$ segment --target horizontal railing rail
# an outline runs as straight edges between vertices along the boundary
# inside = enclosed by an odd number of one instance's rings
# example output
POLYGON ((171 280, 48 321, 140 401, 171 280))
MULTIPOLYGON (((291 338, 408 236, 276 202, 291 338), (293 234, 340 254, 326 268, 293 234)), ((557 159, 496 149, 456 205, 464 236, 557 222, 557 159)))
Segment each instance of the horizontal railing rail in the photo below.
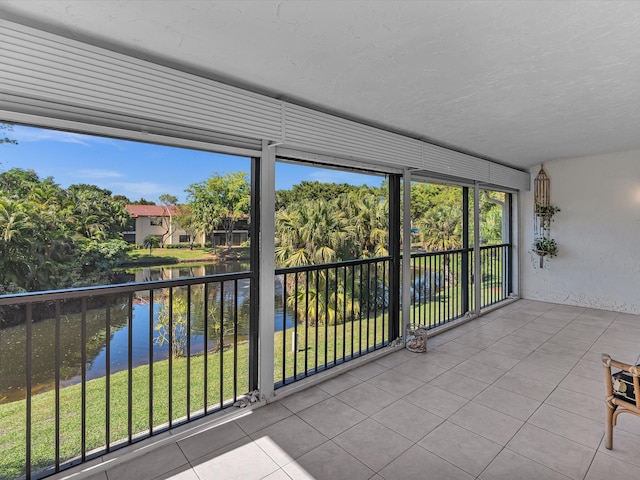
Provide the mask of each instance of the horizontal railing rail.
POLYGON ((506 300, 510 293, 510 272, 511 244, 506 243, 497 245, 481 246, 479 250, 481 270, 479 275, 474 275, 474 248, 468 248, 426 252, 412 252, 411 257, 411 323, 425 325, 430 329, 449 323, 475 310, 475 288, 480 287, 480 309, 506 300))
POLYGON ((0 316, 9 310, 20 322, 0 330, 0 409, 5 449, 0 460, 0 478, 37 478, 48 475, 227 407, 249 391, 251 284, 255 281, 252 271, 198 277, 10 295, 0 298, 0 316), (34 321, 36 310, 39 320, 34 321))
POLYGON ((253 278, 253 273, 249 271, 241 271, 232 273, 207 275, 199 277, 190 277, 171 280, 158 280, 107 285, 82 287, 54 290, 10 294, 0 296, 0 306, 5 305, 18 305, 35 302, 69 299, 85 298, 98 295, 120 294, 145 289, 151 289, 175 287, 222 281, 232 281, 238 279, 249 278, 253 278))
POLYGON ((276 269, 276 295, 275 384, 278 388, 385 346, 389 343, 389 278, 391 257, 378 257, 309 266, 276 269))

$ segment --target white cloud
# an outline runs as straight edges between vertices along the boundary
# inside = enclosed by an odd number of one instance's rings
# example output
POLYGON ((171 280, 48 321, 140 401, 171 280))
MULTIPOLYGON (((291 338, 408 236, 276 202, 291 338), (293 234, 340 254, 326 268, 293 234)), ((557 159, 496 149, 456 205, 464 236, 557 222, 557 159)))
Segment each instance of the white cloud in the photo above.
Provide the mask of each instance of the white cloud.
POLYGON ((98 179, 121 178, 126 176, 119 172, 114 170, 98 169, 80 169, 73 173, 73 177, 79 177, 91 179, 98 179))
POLYGON ((14 126, 11 136, 20 142, 54 141, 58 142, 79 144, 85 146, 90 146, 91 143, 111 143, 115 142, 111 139, 76 133, 53 130, 18 126, 14 126))
POLYGON ((149 182, 115 182, 110 184, 110 188, 117 189, 127 196, 133 199, 138 198, 141 196, 145 196, 160 195, 164 193, 170 192, 174 189, 166 185, 149 182))

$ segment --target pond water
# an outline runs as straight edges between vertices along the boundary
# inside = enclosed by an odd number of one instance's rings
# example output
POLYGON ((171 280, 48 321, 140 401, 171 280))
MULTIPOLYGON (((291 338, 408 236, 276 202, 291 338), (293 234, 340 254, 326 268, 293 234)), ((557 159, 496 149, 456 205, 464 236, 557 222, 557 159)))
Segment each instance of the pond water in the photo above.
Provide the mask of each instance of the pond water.
MULTIPOLYGON (((96 299, 88 302, 86 320, 86 375, 88 380, 105 376, 107 371, 107 344, 110 351, 109 365, 111 373, 127 369, 129 353, 129 329, 127 319, 127 297, 115 298, 110 307, 110 332, 106 332, 106 308, 102 299, 96 299)), ((149 363, 150 347, 154 362, 169 358, 169 345, 160 341, 161 312, 167 301, 167 295, 156 289, 154 293, 154 303, 150 305, 148 291, 136 292, 132 307, 133 314, 131 335, 132 339, 131 357, 133 367, 149 363), (153 329, 153 345, 149 345, 150 328, 153 329)), ((26 326, 20 325, 0 330, 0 403, 7 403, 24 398, 26 381, 26 326)), ((32 324, 32 392, 39 393, 55 388, 55 318, 46 318, 32 324)), ((60 385, 66 386, 81 382, 82 370, 81 334, 82 316, 76 309, 66 309, 63 303, 60 322, 60 385)), ((248 262, 236 262, 166 268, 154 267, 123 272, 118 281, 138 282, 244 271, 249 269, 248 262)), ((198 287, 193 286, 191 319, 192 333, 190 338, 192 354, 203 353, 206 344, 209 350, 218 348, 219 339, 210 326, 209 339, 205 342, 204 328, 203 297, 196 294, 198 287)), ((249 335, 249 280, 238 281, 238 342, 246 341, 249 335)), ((294 319, 290 313, 283 317, 282 290, 276 285, 276 309, 273 321, 276 332, 293 326, 294 319)), ((225 286, 225 318, 232 318, 233 307, 232 282, 225 286)), ((210 308, 215 308, 216 289, 213 283, 210 294, 210 308)), ((225 344, 233 342, 233 328, 224 339, 225 344)), ((174 289, 174 299, 180 295, 180 289, 174 289)))

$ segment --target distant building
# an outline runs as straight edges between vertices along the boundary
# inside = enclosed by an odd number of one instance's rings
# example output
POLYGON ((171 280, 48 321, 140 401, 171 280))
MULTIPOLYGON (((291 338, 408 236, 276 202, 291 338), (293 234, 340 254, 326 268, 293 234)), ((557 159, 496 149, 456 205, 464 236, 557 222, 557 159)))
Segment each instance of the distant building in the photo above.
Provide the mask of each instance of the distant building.
MULTIPOLYGON (((124 238, 128 243, 142 244, 145 238, 150 235, 157 236, 163 244, 171 245, 181 243, 191 243, 191 237, 185 230, 179 227, 177 219, 180 215, 180 209, 175 206, 151 205, 126 205, 126 209, 134 220, 133 230, 124 232, 124 238)), ((248 217, 236 222, 232 237, 232 245, 237 246, 248 240, 248 217)), ((214 233, 216 245, 226 245, 225 234, 223 230, 215 230, 214 233)), ((211 240, 211 235, 197 234, 192 242, 201 244, 211 240)))

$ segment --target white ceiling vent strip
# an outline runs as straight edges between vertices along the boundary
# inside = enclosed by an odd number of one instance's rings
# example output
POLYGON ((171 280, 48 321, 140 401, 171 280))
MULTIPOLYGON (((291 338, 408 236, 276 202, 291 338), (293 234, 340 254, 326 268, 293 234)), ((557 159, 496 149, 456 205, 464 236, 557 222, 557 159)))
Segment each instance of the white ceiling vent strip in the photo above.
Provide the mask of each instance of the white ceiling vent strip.
POLYGON ((453 151, 434 145, 423 143, 424 169, 433 172, 450 176, 480 181, 489 181, 489 162, 485 160, 476 158, 465 154, 453 151))
POLYGON ((0 58, 4 67, 0 70, 0 91, 16 95, 40 97, 63 104, 67 103, 75 106, 145 118, 156 119, 201 128, 259 138, 281 138, 281 101, 224 85, 196 76, 164 67, 0 20, 0 58))
POLYGON ((286 144, 305 145, 339 155, 348 155, 373 161, 381 164, 411 167, 421 167, 421 142, 410 138, 302 107, 285 103, 285 133, 284 140, 286 144))
POLYGON ((493 163, 490 163, 490 176, 489 183, 496 185, 508 187, 523 190, 530 190, 530 175, 528 172, 524 172, 501 165, 493 163))
POLYGON ((155 134, 217 142, 241 148, 257 149, 262 138, 317 153, 395 168, 413 168, 441 175, 528 190, 528 174, 506 167, 490 168, 491 162, 407 137, 226 85, 204 78, 10 22, 0 19, 0 99, 3 109, 25 114, 130 130, 148 131, 155 134))

